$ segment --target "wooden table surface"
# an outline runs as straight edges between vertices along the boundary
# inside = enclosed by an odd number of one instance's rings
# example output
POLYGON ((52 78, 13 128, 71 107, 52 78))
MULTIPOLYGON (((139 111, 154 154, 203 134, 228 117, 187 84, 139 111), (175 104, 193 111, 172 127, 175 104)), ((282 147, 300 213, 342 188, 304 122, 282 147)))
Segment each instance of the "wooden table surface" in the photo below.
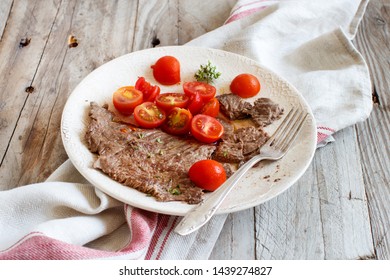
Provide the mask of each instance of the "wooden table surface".
MULTIPOLYGON (((67 98, 79 82, 93 70, 109 60, 130 52, 156 46, 181 45, 202 34, 222 26, 236 0, 205 1, 151 0, 86 1, 64 0, 0 0, 0 189, 7 189, 44 180, 68 158, 61 142, 60 123, 62 111, 67 98), (69 48, 67 40, 73 34, 79 42, 77 47, 69 48)), ((336 141, 317 151, 312 163, 302 178, 286 192, 274 199, 257 207, 229 215, 210 259, 390 259, 390 179, 389 143, 390 109, 390 0, 371 0, 354 43, 361 52, 369 65, 373 86, 374 109, 369 119, 334 134, 336 141)))

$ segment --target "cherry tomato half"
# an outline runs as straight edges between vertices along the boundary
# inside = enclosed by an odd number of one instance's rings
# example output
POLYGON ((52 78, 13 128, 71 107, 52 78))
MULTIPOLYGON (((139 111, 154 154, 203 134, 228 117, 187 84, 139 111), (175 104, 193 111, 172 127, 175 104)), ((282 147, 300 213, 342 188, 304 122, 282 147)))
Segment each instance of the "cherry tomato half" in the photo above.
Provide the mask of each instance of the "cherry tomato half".
POLYGON ((190 180, 194 182, 197 186, 203 189, 210 191, 214 191, 226 181, 226 172, 222 164, 214 160, 210 160, 201 160, 193 164, 190 168, 188 173, 190 180))
POLYGON ((212 117, 216 117, 219 113, 219 110, 220 106, 219 102, 217 98, 212 98, 204 105, 200 112, 202 114, 207 115, 212 117))
POLYGON ((187 109, 194 115, 198 113, 199 113, 202 108, 204 104, 204 103, 199 93, 195 93, 189 97, 189 103, 188 101, 187 109))
POLYGON ((176 84, 180 82, 180 63, 175 57, 171 56, 164 56, 157 60, 155 64, 150 67, 153 69, 153 75, 156 80, 160 83, 164 85, 171 85, 176 84))
POLYGON ((160 87, 156 85, 152 85, 147 81, 146 81, 144 77, 139 77, 136 82, 135 84, 135 88, 143 93, 143 101, 145 102, 150 101, 148 102, 153 102, 159 94, 160 92, 160 87))
POLYGON ((231 92, 243 98, 247 98, 252 97, 258 94, 261 88, 259 80, 254 75, 245 73, 237 76, 233 79, 230 85, 230 88, 231 92))
POLYGON ((166 117, 166 116, 165 112, 157 107, 157 105, 152 102, 144 102, 136 107, 134 110, 134 118, 138 125, 144 128, 155 128, 159 126, 165 121, 166 117))
POLYGON ((191 96, 197 93, 199 94, 203 101, 203 102, 207 102, 208 101, 215 96, 216 92, 216 88, 213 86, 209 84, 202 82, 195 81, 193 82, 184 82, 183 87, 184 93, 188 95, 189 96, 191 96))
POLYGON ((129 115, 133 113, 135 107, 142 103, 143 97, 143 96, 142 92, 136 89, 132 86, 126 86, 120 88, 114 92, 113 97, 113 103, 115 108, 121 113, 125 115, 129 115))
POLYGON ((201 114, 197 114, 199 115, 194 116, 191 123, 191 133, 198 141, 206 143, 211 143, 216 141, 220 139, 224 131, 222 124, 218 120, 213 117, 201 114))
POLYGON ((177 135, 182 135, 188 133, 190 130, 192 115, 189 110, 177 107, 176 107, 172 109, 168 115, 166 120, 162 126, 163 130, 170 134, 177 135))
POLYGON ((158 107, 159 107, 167 112, 168 112, 175 107, 179 107, 182 108, 186 107, 189 100, 189 97, 184 94, 178 93, 166 93, 159 95, 156 99, 156 103, 158 107))

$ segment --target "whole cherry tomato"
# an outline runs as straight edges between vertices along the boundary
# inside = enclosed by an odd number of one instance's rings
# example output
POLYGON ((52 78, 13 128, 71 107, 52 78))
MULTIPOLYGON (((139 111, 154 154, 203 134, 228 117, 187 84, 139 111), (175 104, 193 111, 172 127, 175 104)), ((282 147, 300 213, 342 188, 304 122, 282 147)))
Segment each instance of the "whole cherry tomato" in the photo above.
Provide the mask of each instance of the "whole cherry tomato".
POLYGON ((150 67, 153 69, 153 75, 156 80, 160 83, 164 85, 172 85, 176 84, 180 82, 180 63, 175 57, 171 56, 164 56, 157 60, 155 64, 150 67))
POLYGON ((252 97, 258 94, 260 91, 261 86, 259 81, 256 76, 255 76, 251 74, 245 73, 237 76, 233 79, 230 85, 230 88, 231 92, 243 98, 247 98, 252 97))
POLYGON ((200 160, 192 165, 189 170, 188 174, 191 181, 195 183, 200 188, 210 191, 214 191, 223 184, 226 180, 226 172, 222 164, 214 160, 200 160))

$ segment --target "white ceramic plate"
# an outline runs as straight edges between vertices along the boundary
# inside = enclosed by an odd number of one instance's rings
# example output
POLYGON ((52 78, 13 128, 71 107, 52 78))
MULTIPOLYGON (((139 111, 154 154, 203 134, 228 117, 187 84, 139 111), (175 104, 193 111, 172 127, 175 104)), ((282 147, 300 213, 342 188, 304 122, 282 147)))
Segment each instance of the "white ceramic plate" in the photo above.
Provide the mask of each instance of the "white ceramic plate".
MULTIPOLYGON (((228 93, 231 80, 240 73, 252 73, 259 78, 262 88, 259 96, 268 97, 285 108, 286 113, 291 107, 300 107, 309 113, 302 132, 293 147, 284 158, 276 162, 264 162, 249 172, 229 195, 219 209, 218 213, 227 213, 246 209, 260 204, 278 195, 287 189, 302 176, 312 160, 316 144, 316 135, 315 122, 310 109, 305 101, 297 90, 281 78, 252 60, 248 58, 220 50, 180 46, 148 49, 131 53, 115 59, 103 65, 92 72, 77 86, 68 99, 63 112, 61 127, 63 143, 70 159, 80 173, 91 183, 105 193, 123 202, 136 207, 160 213, 176 215, 185 215, 192 206, 182 202, 159 202, 143 193, 122 185, 111 179, 100 171, 91 166, 97 157, 89 151, 84 141, 84 135, 89 119, 88 115, 90 102, 94 101, 101 105, 105 103, 111 104, 112 94, 117 88, 127 85, 133 85, 139 76, 143 76, 153 84, 158 83, 154 80, 150 66, 160 57, 166 55, 173 55, 181 62, 181 81, 191 81, 199 66, 211 61, 222 74, 215 84, 218 94, 228 93)), ((181 85, 167 87, 161 86, 162 92, 182 92, 181 85)), ((280 120, 265 129, 272 134, 280 120)))

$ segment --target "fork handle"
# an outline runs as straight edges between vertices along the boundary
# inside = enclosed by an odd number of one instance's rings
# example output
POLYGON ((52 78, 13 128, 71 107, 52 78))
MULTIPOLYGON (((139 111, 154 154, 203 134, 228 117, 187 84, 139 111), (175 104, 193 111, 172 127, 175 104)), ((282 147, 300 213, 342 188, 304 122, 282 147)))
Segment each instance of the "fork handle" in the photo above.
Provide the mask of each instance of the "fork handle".
POLYGON ((198 229, 208 222, 215 213, 223 201, 240 179, 244 176, 246 172, 258 162, 265 159, 269 159, 270 158, 262 155, 256 155, 244 164, 223 184, 219 188, 209 195, 210 196, 198 205, 193 208, 186 214, 178 225, 175 229, 175 232, 181 235, 185 235, 189 234, 198 229))

